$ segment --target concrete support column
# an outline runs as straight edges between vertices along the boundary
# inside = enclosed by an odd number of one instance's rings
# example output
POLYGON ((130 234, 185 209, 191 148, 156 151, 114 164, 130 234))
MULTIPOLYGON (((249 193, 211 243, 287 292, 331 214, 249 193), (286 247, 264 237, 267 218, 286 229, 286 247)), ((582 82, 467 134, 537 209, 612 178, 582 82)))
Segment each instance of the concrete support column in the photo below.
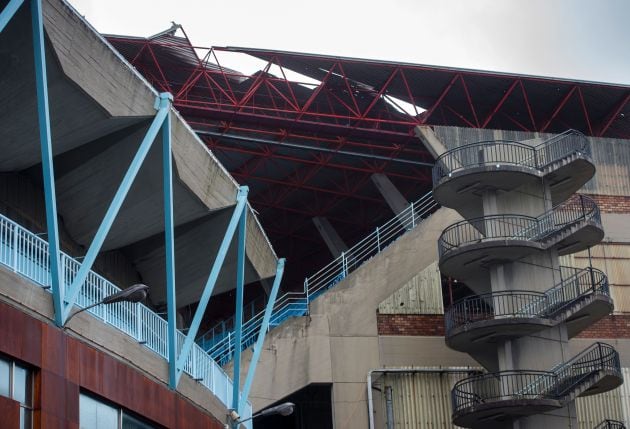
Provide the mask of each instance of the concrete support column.
POLYGON ((371 178, 377 188, 395 215, 399 214, 409 206, 409 202, 405 198, 385 174, 376 173, 371 175, 371 178))
POLYGON ((416 126, 414 131, 416 135, 421 141, 425 147, 434 158, 438 157, 447 150, 445 146, 438 138, 433 131, 429 126, 416 126))
POLYGON ((330 223, 326 217, 314 217, 312 220, 327 246, 333 257, 338 257, 343 252, 347 251, 348 247, 330 223))

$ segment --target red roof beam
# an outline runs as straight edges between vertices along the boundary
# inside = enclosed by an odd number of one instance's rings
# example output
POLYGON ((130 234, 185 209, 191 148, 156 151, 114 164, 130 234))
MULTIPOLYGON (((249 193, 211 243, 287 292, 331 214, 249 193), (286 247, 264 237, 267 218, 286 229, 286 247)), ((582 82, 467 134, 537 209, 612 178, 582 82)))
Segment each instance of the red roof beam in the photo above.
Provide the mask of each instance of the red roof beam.
POLYGON ((609 113, 608 118, 601 128, 597 135, 597 136, 602 137, 608 130, 614 121, 621 112, 622 110, 630 100, 630 90, 622 99, 618 105, 609 113))
POLYGON ((565 95, 560 102, 553 111, 553 112, 549 118, 545 123, 540 130, 541 132, 545 132, 562 109, 570 99, 577 89, 577 85, 574 85, 565 95))
POLYGON ((482 124, 480 128, 485 128, 503 105, 508 98, 516 87, 520 80, 514 80, 513 82, 499 101, 486 118, 482 124))

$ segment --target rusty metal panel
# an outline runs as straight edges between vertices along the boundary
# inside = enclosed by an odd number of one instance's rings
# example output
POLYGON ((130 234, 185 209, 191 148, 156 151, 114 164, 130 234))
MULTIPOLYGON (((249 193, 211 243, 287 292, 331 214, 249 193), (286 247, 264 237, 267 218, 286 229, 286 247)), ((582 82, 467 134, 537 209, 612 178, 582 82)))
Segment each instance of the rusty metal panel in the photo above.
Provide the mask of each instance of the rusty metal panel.
POLYGON ((436 261, 427 267, 411 279, 399 289, 379 304, 378 310, 380 314, 443 314, 444 310, 442 296, 440 272, 436 261))
POLYGON ((399 429, 443 429, 460 428, 453 425, 451 421, 452 410, 451 406, 450 393, 453 386, 460 379, 466 377, 465 373, 451 374, 453 373, 409 373, 405 374, 393 373, 384 375, 379 382, 383 391, 380 395, 380 413, 385 416, 385 401, 384 386, 390 386, 392 390, 394 417, 394 428, 399 429))
POLYGON ((620 387, 611 391, 601 394, 591 396, 581 397, 576 400, 576 410, 580 429, 592 429, 606 419, 620 420, 624 420, 622 405, 621 392, 620 387))
MULTIPOLYGON (((607 274, 611 287, 611 291, 615 306, 615 313, 630 313, 630 245, 626 244, 608 243, 602 243, 591 248, 591 259, 593 267, 601 270, 607 274)), ((585 267, 589 266, 588 251, 584 251, 573 255, 573 266, 580 267, 585 267)))
MULTIPOLYGON (((625 382, 618 388, 602 394, 578 398, 576 401, 576 408, 578 419, 580 429, 591 429, 606 419, 610 419, 630 422, 630 383, 625 382)), ((625 380, 630 380, 630 368, 623 368, 622 371, 625 380)))
POLYGON ((630 195, 630 141, 621 139, 597 138, 590 137, 592 154, 597 170, 595 177, 584 186, 581 190, 583 192, 606 195, 622 195, 626 196, 630 195))
POLYGON ((630 368, 623 368, 622 370, 624 379, 625 381, 619 388, 622 407, 622 411, 623 419, 621 419, 627 423, 625 424, 630 424, 630 368))
MULTIPOLYGON (((451 409, 450 392, 454 384, 459 380, 466 377, 465 373, 452 374, 446 373, 392 373, 384 375, 375 382, 381 392, 375 391, 374 404, 379 416, 378 421, 381 425, 376 427, 385 427, 385 386, 390 386, 392 390, 394 417, 394 427, 398 429, 407 429, 442 428, 446 429, 459 428, 451 423, 451 409)), ((618 388, 602 394, 579 398, 576 401, 576 407, 577 417, 580 429, 591 429, 606 419, 612 419, 630 422, 630 383, 625 383, 618 388)), ((623 368, 624 379, 630 380, 630 369, 623 368)))

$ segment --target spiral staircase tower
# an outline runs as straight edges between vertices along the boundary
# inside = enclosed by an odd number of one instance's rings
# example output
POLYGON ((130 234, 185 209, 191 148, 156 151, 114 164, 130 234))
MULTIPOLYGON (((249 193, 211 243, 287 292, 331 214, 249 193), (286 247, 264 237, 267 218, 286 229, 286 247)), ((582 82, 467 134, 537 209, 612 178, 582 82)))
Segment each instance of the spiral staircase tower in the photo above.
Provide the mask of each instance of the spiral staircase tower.
POLYGON ((446 313, 446 341, 449 347, 469 354, 485 368, 485 372, 462 380, 455 385, 452 394, 454 425, 476 428, 543 428, 576 427, 575 398, 613 389, 623 382, 618 354, 612 346, 597 342, 576 356, 569 356, 568 340, 611 312, 613 307, 606 275, 597 269, 560 266, 558 257, 587 249, 598 243, 604 236, 599 210, 594 201, 574 193, 596 173, 588 141, 580 132, 568 131, 547 140, 478 142, 450 150, 439 157, 433 171, 434 197, 441 205, 457 210, 465 219, 446 228, 438 240, 440 270, 444 273, 467 284, 476 294, 455 303, 446 313))

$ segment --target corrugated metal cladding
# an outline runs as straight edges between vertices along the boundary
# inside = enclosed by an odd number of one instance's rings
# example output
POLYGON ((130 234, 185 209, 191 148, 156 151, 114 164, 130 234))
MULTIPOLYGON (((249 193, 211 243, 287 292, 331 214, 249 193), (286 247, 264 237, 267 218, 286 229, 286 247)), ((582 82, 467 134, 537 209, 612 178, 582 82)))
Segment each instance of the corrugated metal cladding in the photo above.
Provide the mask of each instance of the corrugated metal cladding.
MULTIPOLYGON (((450 396, 451 389, 457 381, 467 376, 466 372, 461 373, 412 373, 406 374, 392 373, 386 374, 377 381, 381 388, 380 399, 380 416, 386 416, 385 386, 392 386, 394 417, 394 429, 417 429, 460 428, 451 423, 452 410, 450 396)), ((382 428, 386 427, 384 418, 382 428)))
MULTIPOLYGON (((630 313, 630 245, 626 244, 610 243, 601 243, 591 249, 591 258, 593 266, 607 274, 611 288, 612 297, 614 298, 615 313, 630 313)), ((588 252, 584 251, 570 256, 561 258, 560 264, 578 267, 585 267, 589 266, 588 252)))
MULTIPOLYGON (((582 188, 579 192, 607 195, 617 195, 630 196, 630 140, 590 137, 592 153, 597 169, 596 176, 582 188)), ((538 138, 547 138, 553 134, 516 131, 493 130, 439 126, 434 126, 433 129, 436 135, 448 149, 475 142, 493 140, 513 140, 520 141, 538 138)))
MULTIPOLYGON (((451 409, 450 392, 453 386, 458 380, 467 376, 465 373, 417 373, 403 374, 392 373, 384 375, 373 383, 383 392, 374 391, 374 406, 379 416, 377 428, 386 428, 384 417, 386 415, 385 386, 391 386, 392 390, 394 417, 394 428, 399 429, 443 429, 458 428, 451 423, 451 409)), ((626 382, 616 389, 606 393, 577 399, 576 404, 577 417, 580 429, 591 429, 606 419, 612 419, 630 422, 630 382, 626 382)), ((624 380, 630 380, 630 368, 623 368, 624 380)))
POLYGON ((408 282, 379 304, 378 310, 380 314, 443 314, 444 310, 442 297, 440 272, 437 261, 427 267, 415 276, 408 282))

